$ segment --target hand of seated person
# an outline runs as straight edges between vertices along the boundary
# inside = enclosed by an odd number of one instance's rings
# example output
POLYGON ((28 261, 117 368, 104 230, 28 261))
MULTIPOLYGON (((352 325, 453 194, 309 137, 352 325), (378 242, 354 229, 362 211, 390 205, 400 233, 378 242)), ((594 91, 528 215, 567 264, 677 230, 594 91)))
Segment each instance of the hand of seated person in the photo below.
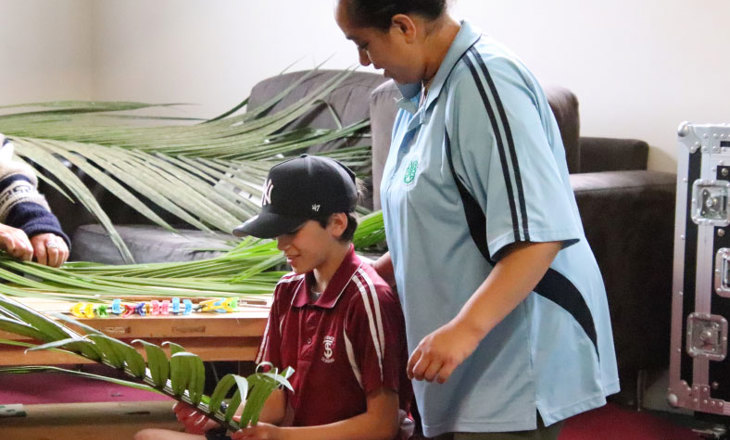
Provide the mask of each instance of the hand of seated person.
POLYGON ((64 239, 52 233, 43 233, 33 236, 30 240, 36 261, 40 264, 55 267, 61 266, 67 259, 69 255, 69 249, 64 239))
POLYGON ((280 427, 262 422, 260 422, 255 425, 247 427, 231 434, 231 438, 234 440, 243 440, 247 439, 258 440, 277 440, 282 438, 281 435, 282 431, 280 427))
POLYGON ((31 242, 23 230, 6 225, 0 223, 0 248, 6 251, 10 255, 23 261, 30 261, 33 256, 34 251, 31 242))
POLYGON ((218 424, 196 409, 184 403, 178 402, 173 407, 177 420, 182 423, 187 433, 196 434, 203 434, 209 430, 218 426, 218 424))

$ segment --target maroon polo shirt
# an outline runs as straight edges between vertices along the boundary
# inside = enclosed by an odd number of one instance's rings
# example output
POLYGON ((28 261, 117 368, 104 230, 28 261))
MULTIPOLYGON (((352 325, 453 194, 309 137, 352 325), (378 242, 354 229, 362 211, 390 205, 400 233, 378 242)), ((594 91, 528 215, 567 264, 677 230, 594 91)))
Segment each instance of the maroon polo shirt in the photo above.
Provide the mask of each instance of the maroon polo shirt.
POLYGON ((288 401, 294 412, 293 426, 310 426, 330 423, 353 417, 366 411, 366 394, 383 387, 397 391, 400 398, 400 407, 406 410, 412 395, 411 385, 406 375, 407 350, 405 338, 404 320, 398 298, 369 264, 362 263, 351 248, 323 293, 316 301, 311 302, 309 292, 315 282, 312 272, 305 275, 287 274, 277 285, 269 318, 256 362, 268 361, 280 369, 290 366, 296 370, 290 380, 295 392, 289 394, 288 401))

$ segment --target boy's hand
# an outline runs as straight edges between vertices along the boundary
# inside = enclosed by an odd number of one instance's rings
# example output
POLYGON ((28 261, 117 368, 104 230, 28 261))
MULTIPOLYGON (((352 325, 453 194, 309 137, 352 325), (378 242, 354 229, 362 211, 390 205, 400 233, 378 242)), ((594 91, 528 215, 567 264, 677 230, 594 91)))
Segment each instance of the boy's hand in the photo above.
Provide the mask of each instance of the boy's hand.
POLYGON ((234 440, 284 440, 283 431, 280 427, 265 423, 260 422, 255 425, 240 430, 233 433, 230 437, 234 440))
POLYGON ((173 410, 179 422, 183 424, 186 432, 193 434, 204 434, 209 430, 219 425, 216 422, 210 419, 204 414, 195 409, 189 405, 181 402, 178 402, 174 405, 173 410))
POLYGON ((436 380, 439 384, 446 382, 455 369, 475 350, 480 340, 479 336, 465 329, 452 321, 441 327, 423 338, 411 355, 407 365, 407 374, 410 379, 432 381, 436 380))

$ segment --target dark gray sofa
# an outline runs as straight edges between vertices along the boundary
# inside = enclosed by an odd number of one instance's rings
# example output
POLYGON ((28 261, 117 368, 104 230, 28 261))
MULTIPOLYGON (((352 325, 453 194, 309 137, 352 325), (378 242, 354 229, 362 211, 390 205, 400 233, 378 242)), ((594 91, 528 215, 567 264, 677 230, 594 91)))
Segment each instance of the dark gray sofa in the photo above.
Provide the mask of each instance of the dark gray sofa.
MULTIPOLYGON (((581 137, 578 100, 568 89, 548 88, 549 100, 561 130, 573 186, 588 240, 594 251, 606 283, 623 390, 632 399, 639 370, 663 369, 668 363, 670 300, 672 265, 672 241, 675 183, 674 174, 647 170, 648 145, 641 140, 581 137)), ((370 117, 373 137, 357 141, 372 143, 372 194, 367 204, 379 208, 379 181, 389 144, 397 90, 379 74, 355 72, 329 95, 327 101, 345 125, 370 117)), ((181 229, 181 235, 174 235, 153 226, 121 204, 115 197, 101 191, 102 206, 110 208, 115 224, 123 225, 120 231, 139 261, 168 261, 204 258, 216 253, 195 251, 210 244, 215 245, 228 238, 226 234, 213 235, 181 229)), ((84 225, 91 220, 61 198, 52 197, 51 203, 66 231, 72 235, 72 259, 117 263, 122 262, 100 225, 84 225)), ((263 80, 252 89, 248 108, 256 108, 302 76, 305 72, 295 72, 263 80)), ((339 71, 322 70, 310 77, 271 111, 297 100, 339 71)), ((301 118, 294 124, 333 128, 336 123, 324 104, 301 118)), ((310 148, 310 152, 339 148, 342 142, 310 148)))

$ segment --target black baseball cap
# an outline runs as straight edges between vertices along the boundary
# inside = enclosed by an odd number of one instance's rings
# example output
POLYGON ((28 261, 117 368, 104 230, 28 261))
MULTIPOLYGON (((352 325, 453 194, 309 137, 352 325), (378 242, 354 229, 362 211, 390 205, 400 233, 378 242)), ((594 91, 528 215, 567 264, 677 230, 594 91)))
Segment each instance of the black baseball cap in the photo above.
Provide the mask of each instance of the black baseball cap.
POLYGON ((334 213, 343 212, 348 213, 354 211, 358 198, 355 174, 343 164, 333 159, 305 154, 282 162, 272 167, 264 184, 261 212, 233 230, 233 234, 237 236, 249 235, 261 238, 271 238, 294 231, 308 220, 322 218, 334 213))

